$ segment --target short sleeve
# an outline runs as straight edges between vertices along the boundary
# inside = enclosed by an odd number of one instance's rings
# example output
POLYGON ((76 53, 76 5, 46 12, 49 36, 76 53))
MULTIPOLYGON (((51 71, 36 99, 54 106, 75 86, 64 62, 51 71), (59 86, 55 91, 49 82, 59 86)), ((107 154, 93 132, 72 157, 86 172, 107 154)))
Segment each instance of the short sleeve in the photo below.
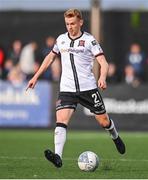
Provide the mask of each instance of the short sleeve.
POLYGON ((57 39, 52 50, 52 52, 58 55, 59 54, 58 41, 58 37, 57 39))
POLYGON ((90 40, 90 47, 89 45, 90 49, 90 50, 95 57, 100 56, 98 55, 103 55, 104 54, 102 49, 100 45, 94 37, 93 36, 90 40))

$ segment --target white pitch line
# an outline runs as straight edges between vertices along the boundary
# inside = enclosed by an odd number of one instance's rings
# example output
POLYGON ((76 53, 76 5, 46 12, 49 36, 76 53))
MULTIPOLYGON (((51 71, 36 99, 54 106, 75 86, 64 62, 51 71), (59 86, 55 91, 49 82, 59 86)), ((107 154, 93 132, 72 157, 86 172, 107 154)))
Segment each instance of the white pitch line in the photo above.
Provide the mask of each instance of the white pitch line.
MULTIPOLYGON (((119 161, 132 162, 148 162, 148 159, 100 159, 100 161, 119 161)), ((70 158, 63 158, 63 159, 69 161, 76 160, 78 159, 70 158)))
MULTIPOLYGON (((44 158, 45 157, 41 158, 43 157, 26 157, 28 156, 16 157, 4 156, 0 156, 0 159, 5 159, 20 160, 26 160, 24 159, 29 160, 43 160, 44 158)), ((148 162, 148 159, 125 159, 121 158, 123 159, 100 159, 100 161, 118 161, 133 162, 148 162)), ((63 160, 68 161, 75 161, 78 159, 74 158, 63 158, 63 160)))
POLYGON ((33 160, 34 158, 34 160, 39 159, 43 159, 39 157, 29 157, 25 156, 27 157, 24 156, 20 157, 16 157, 4 156, 0 156, 0 159, 12 159, 16 160, 14 159, 18 160, 16 159, 20 160, 23 159, 21 160, 25 159, 29 159, 33 160))
POLYGON ((107 160, 112 161, 119 161, 132 162, 148 162, 148 159, 101 159, 104 161, 109 161, 107 160))

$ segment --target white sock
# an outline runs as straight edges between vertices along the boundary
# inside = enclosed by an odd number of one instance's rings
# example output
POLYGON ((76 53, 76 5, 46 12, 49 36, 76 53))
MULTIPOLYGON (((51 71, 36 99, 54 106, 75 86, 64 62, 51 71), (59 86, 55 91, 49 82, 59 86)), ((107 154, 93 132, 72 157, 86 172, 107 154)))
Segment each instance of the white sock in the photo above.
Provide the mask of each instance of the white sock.
POLYGON ((105 128, 105 131, 106 129, 109 133, 112 139, 116 139, 118 137, 118 133, 115 127, 114 123, 110 118, 111 124, 112 125, 108 128, 105 128))
POLYGON ((66 139, 66 128, 58 126, 55 128, 54 140, 55 148, 55 153, 57 154, 62 158, 63 149, 66 139))

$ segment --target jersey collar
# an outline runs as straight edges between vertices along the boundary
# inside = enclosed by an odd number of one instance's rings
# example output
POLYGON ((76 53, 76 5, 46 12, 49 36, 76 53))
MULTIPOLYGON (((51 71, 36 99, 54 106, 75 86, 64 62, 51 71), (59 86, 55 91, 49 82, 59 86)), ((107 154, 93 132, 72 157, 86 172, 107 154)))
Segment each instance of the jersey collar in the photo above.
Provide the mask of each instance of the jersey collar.
POLYGON ((84 31, 81 31, 81 35, 79 37, 75 38, 74 39, 70 37, 69 32, 68 34, 69 40, 70 38, 73 42, 74 41, 82 37, 84 33, 84 31))

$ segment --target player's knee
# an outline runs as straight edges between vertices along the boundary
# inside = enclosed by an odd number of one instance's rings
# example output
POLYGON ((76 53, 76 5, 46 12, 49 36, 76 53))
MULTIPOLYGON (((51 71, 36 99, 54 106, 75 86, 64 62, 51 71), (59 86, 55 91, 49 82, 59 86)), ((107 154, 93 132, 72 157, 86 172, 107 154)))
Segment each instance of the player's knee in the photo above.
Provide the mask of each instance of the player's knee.
POLYGON ((109 126, 110 122, 109 121, 105 119, 101 119, 100 122, 101 127, 105 128, 109 126))
POLYGON ((97 121, 99 122, 100 126, 104 128, 109 126, 110 125, 110 121, 107 115, 97 115, 96 118, 97 121))
POLYGON ((58 123, 63 123, 67 125, 68 124, 70 120, 74 110, 72 109, 60 109, 62 110, 58 110, 56 113, 57 124, 58 123))
POLYGON ((64 113, 60 110, 61 111, 57 111, 56 116, 56 120, 57 118, 56 123, 60 123, 67 124, 67 119, 68 119, 65 113, 64 113))

